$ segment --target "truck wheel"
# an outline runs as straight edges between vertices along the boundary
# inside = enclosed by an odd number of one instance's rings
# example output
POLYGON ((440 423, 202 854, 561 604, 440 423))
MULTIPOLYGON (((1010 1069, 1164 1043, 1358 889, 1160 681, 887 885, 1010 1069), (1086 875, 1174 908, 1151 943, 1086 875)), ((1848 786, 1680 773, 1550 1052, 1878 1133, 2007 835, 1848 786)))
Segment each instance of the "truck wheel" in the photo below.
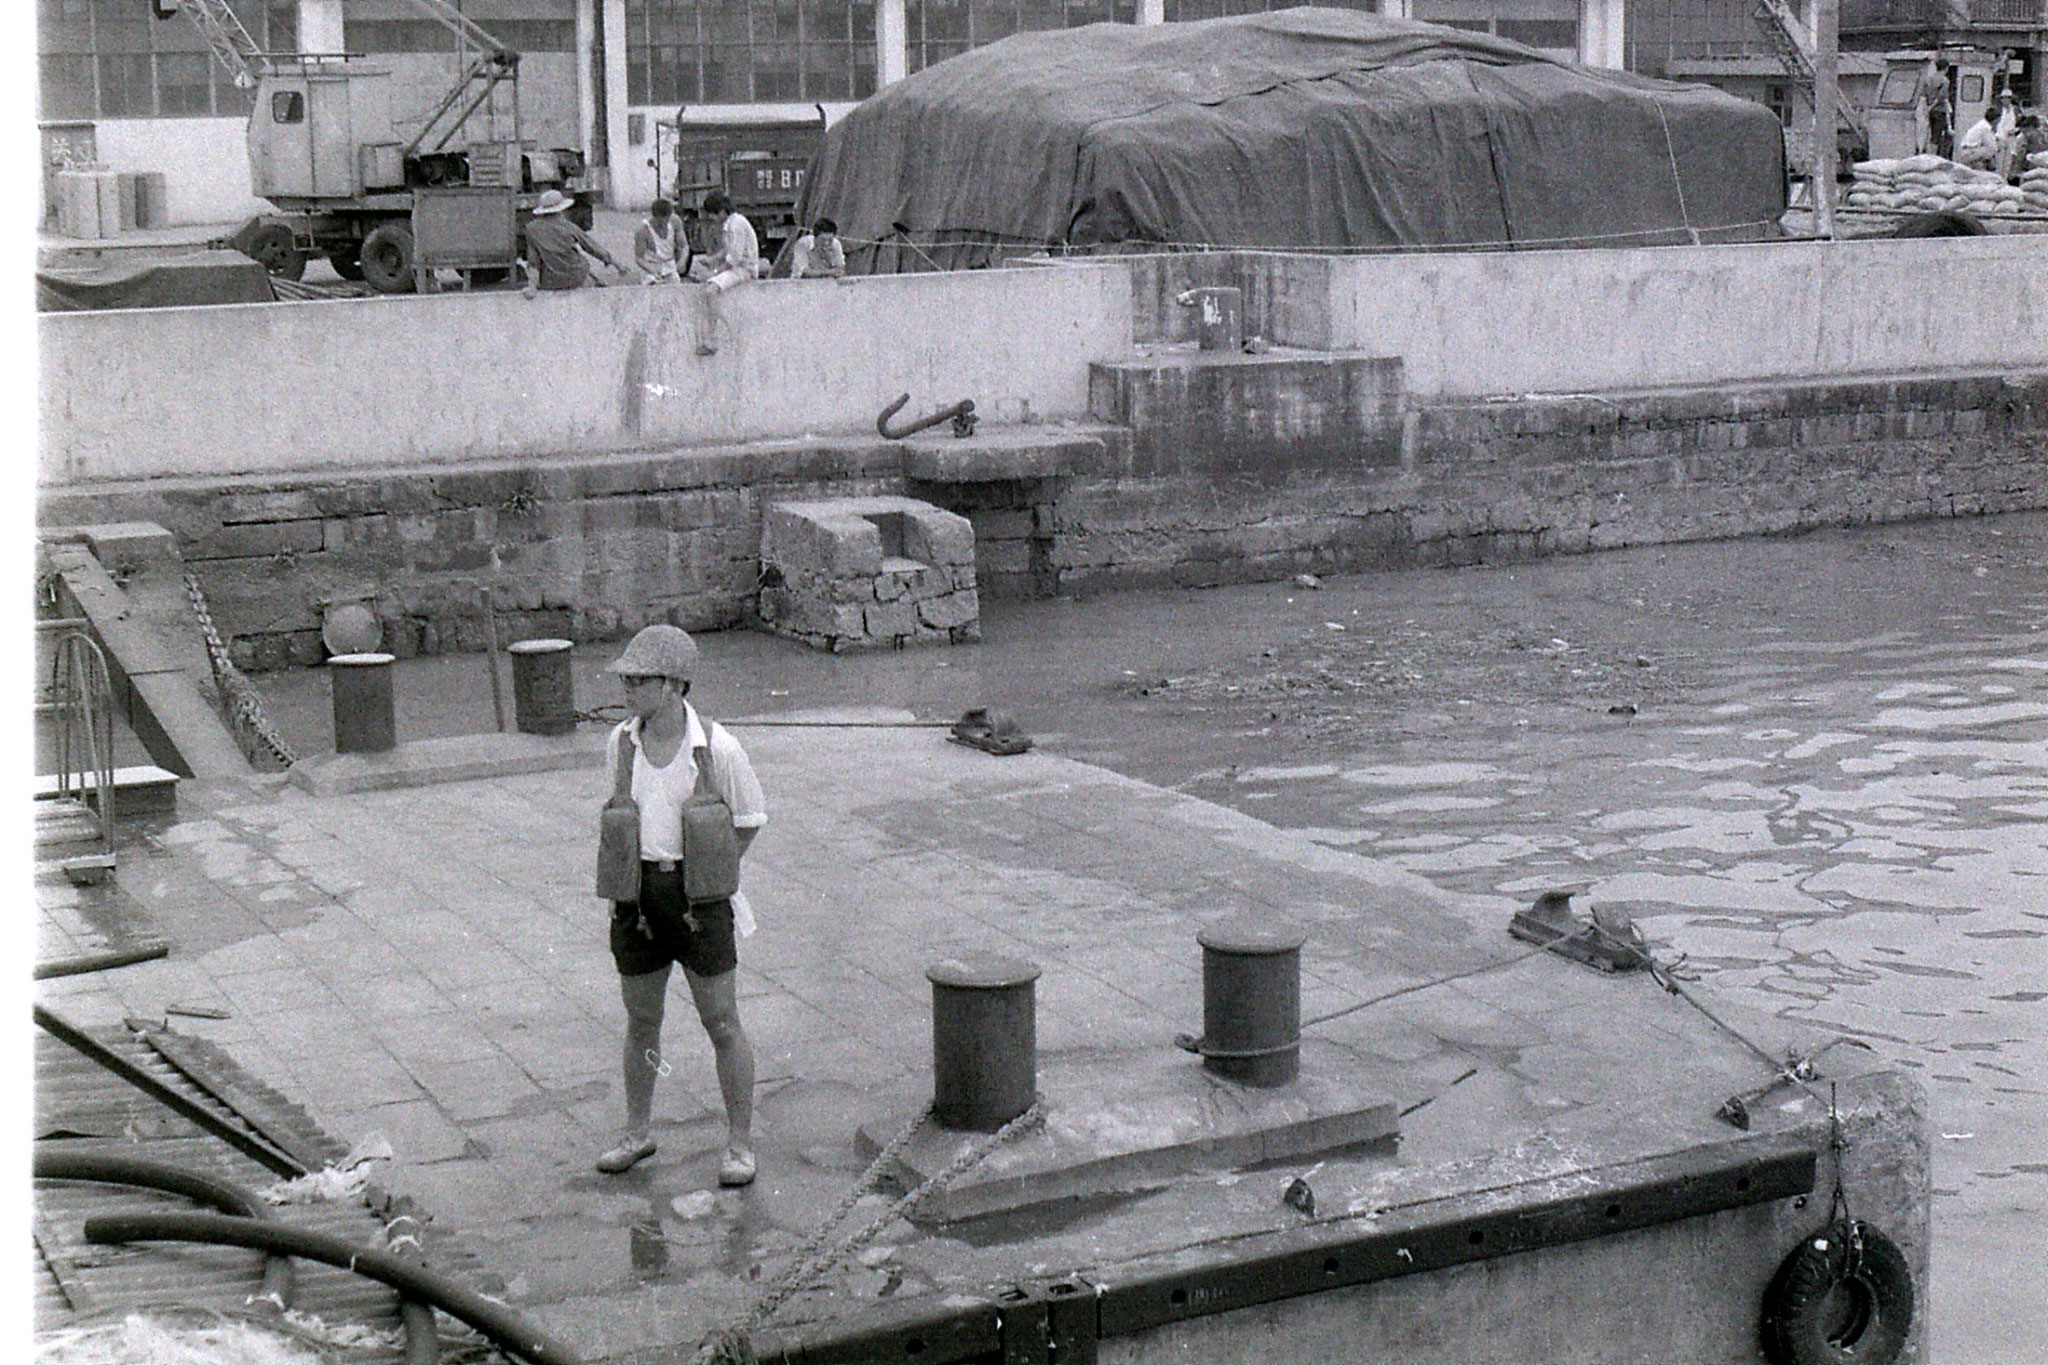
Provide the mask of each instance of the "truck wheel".
POLYGON ((409 226, 400 222, 388 222, 375 227, 363 240, 359 261, 363 278, 379 293, 410 293, 415 287, 413 238, 409 226))
POLYGON ((364 279, 364 268, 362 263, 360 243, 351 242, 344 245, 338 245, 331 249, 328 256, 330 264, 340 278, 346 281, 359 282, 364 279))
POLYGON ((283 224, 264 224, 251 235, 245 253, 263 265, 270 276, 298 282, 304 274, 306 258, 296 245, 291 229, 283 224))

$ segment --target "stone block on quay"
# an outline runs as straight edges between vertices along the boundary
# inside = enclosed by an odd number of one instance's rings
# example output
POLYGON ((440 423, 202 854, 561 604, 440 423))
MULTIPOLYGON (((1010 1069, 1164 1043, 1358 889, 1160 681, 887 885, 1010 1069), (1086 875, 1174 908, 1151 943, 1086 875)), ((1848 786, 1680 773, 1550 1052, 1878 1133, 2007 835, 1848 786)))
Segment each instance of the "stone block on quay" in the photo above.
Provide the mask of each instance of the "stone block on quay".
POLYGON ((916 603, 917 618, 926 628, 949 631, 978 623, 978 596, 973 590, 932 598, 916 603))
POLYGON ((167 529, 153 522, 128 521, 85 525, 75 529, 101 565, 111 573, 126 574, 153 567, 178 565, 181 561, 175 537, 167 529))
POLYGON ((878 642, 889 642, 916 634, 918 626, 916 607, 908 601, 878 602, 863 608, 865 634, 878 642))

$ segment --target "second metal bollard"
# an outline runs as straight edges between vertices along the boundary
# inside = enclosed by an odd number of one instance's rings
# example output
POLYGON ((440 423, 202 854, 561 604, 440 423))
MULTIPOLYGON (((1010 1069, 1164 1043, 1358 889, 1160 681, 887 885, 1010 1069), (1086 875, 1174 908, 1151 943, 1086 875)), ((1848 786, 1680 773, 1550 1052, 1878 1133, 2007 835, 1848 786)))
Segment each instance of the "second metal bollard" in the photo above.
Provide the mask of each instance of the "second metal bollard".
POLYGON ((1279 1086, 1295 1080, 1299 1072, 1300 1018, 1300 951, 1306 932, 1291 923, 1247 916, 1206 925, 1197 935, 1203 951, 1204 1036, 1200 1046, 1206 1068, 1218 1076, 1256 1086, 1279 1086))
POLYGON ((1042 970, 1030 961, 989 953, 967 953, 935 962, 925 972, 933 987, 934 1108, 939 1124, 950 1129, 992 1132, 1027 1111, 1036 1099, 1035 982, 1042 970))
POLYGON ((572 642, 560 639, 532 639, 512 643, 507 650, 512 659, 515 725, 518 732, 554 736, 572 731, 576 723, 571 666, 572 642))
POLYGON ((332 695, 335 748, 337 753, 378 753, 395 748, 395 710, 392 667, 394 656, 387 653, 358 653, 333 656, 327 661, 332 695))

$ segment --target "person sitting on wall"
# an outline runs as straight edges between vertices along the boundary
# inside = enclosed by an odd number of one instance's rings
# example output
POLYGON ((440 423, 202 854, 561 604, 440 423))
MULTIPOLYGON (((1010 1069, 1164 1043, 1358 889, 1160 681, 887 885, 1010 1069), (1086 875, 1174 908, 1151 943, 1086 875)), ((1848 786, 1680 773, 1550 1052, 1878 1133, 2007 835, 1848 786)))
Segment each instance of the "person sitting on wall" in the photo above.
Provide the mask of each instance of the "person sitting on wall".
POLYGON ((1990 170, 1997 160, 1998 138, 1995 107, 1988 106, 1981 116, 1964 133, 1957 147, 1955 159, 1962 165, 1979 170, 1990 170))
POLYGON ((529 300, 540 290, 555 291, 577 289, 593 279, 584 257, 601 261, 622 276, 626 271, 587 232, 565 217, 573 202, 559 190, 549 189, 543 193, 526 228, 526 281, 522 291, 529 300))
POLYGON ((813 227, 798 238, 794 247, 790 265, 790 278, 795 279, 825 277, 842 278, 847 270, 843 243, 838 239, 836 222, 827 216, 817 220, 813 227))
POLYGON ((646 284, 679 283, 690 266, 692 250, 673 213, 673 206, 667 198, 656 198, 650 207, 649 217, 636 229, 633 246, 635 263, 645 276, 646 284))
POLYGON ((729 195, 716 190, 703 200, 702 213, 721 219, 719 249, 702 257, 692 274, 702 273, 705 285, 705 306, 699 317, 696 354, 710 357, 718 352, 717 338, 721 321, 720 300, 723 294, 743 283, 756 279, 760 273, 760 255, 757 235, 749 220, 735 209, 729 195))

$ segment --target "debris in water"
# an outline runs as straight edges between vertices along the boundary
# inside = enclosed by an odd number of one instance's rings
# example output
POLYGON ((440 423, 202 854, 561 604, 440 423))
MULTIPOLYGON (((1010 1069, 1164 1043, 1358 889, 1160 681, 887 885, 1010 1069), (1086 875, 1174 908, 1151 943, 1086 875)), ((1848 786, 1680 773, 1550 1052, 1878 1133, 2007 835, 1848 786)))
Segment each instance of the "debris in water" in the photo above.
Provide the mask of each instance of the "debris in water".
POLYGON ((287 1336, 243 1322, 224 1319, 205 1326, 186 1326, 133 1312, 120 1321, 73 1330, 48 1333, 42 1337, 36 1357, 38 1365, 321 1365, 324 1355, 287 1336))
POLYGON ((1322 584, 1321 580, 1315 575, 1307 573, 1296 575, 1293 581, 1296 586, 1311 590, 1317 590, 1321 588, 1322 584))

